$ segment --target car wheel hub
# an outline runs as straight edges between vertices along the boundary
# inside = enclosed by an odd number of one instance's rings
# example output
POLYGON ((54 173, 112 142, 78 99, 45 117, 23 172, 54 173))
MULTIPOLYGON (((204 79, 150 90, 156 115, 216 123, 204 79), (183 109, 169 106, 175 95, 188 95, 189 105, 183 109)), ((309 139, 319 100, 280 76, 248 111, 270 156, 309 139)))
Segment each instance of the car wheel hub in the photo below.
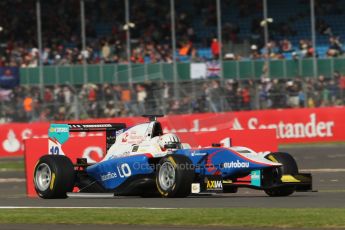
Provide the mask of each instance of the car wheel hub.
POLYGON ((51 178, 51 172, 50 168, 47 164, 43 163, 37 167, 35 179, 35 183, 37 187, 40 191, 45 191, 50 186, 51 178))
POLYGON ((159 183, 162 189, 166 190, 171 189, 175 182, 175 170, 173 165, 169 162, 164 162, 166 163, 163 163, 159 171, 159 176, 158 174, 159 179, 159 183))

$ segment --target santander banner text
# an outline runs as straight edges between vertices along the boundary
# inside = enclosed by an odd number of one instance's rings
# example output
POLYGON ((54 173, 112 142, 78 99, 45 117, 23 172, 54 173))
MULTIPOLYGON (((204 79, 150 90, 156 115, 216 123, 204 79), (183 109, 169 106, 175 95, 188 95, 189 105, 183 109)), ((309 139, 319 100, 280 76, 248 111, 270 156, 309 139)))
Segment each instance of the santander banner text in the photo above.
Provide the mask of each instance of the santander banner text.
MULTIPOLYGON (((167 116, 158 119, 162 122, 164 132, 175 132, 179 133, 188 132, 199 132, 225 130, 252 130, 271 129, 276 130, 276 134, 279 144, 290 143, 305 143, 318 142, 345 141, 345 107, 330 107, 310 109, 290 109, 268 110, 254 111, 232 112, 217 114, 212 113, 180 115, 167 116)), ((23 155, 24 147, 23 140, 30 138, 46 138, 49 125, 48 122, 26 124, 14 123, 0 125, 0 157, 9 156, 23 155)), ((123 122, 130 126, 139 123, 147 121, 147 119, 139 117, 133 117, 129 118, 124 118, 102 119, 82 121, 71 121, 71 123, 104 122, 110 123, 123 122)), ((81 132, 78 136, 89 135, 81 132)), ((255 142, 255 137, 251 138, 255 142)))

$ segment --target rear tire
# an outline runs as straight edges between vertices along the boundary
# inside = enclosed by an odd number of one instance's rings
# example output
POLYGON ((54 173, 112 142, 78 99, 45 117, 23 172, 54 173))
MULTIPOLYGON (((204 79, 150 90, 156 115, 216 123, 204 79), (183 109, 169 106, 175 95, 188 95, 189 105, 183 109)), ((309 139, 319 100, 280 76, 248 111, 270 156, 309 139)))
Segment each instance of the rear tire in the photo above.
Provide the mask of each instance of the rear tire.
POLYGON ((181 155, 170 155, 161 159, 158 165, 156 176, 156 185, 159 192, 161 196, 166 197, 187 197, 191 192, 191 185, 194 179, 194 170, 193 165, 190 159, 185 156, 181 155))
POLYGON ((75 184, 75 172, 73 164, 70 159, 65 156, 59 155, 45 155, 40 158, 35 168, 34 173, 34 181, 35 189, 38 195, 42 198, 46 199, 67 198, 67 192, 72 192, 75 184))
MULTIPOLYGON (((274 162, 282 163, 282 167, 275 169, 279 171, 276 174, 280 176, 279 181, 281 177, 281 176, 285 174, 296 174, 298 173, 298 169, 297 164, 293 157, 290 154, 282 152, 275 152, 277 153, 272 153, 267 155, 266 158, 274 162)), ((295 191, 295 186, 283 186, 285 187, 281 187, 269 189, 264 190, 266 194, 272 197, 287 196, 292 195, 295 191)))

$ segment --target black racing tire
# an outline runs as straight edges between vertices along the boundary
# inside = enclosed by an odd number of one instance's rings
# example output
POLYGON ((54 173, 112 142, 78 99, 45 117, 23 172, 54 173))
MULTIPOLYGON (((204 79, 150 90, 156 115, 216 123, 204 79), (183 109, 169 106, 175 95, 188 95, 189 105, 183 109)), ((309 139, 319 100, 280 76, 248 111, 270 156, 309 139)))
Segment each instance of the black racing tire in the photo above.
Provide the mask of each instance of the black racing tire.
POLYGON ((34 172, 34 181, 35 189, 39 197, 47 199, 67 198, 67 192, 72 192, 75 184, 75 176, 76 176, 73 164, 69 158, 65 156, 61 155, 46 155, 41 157, 36 165, 34 172))
MULTIPOLYGON (((274 152, 276 153, 271 153, 266 156, 267 159, 272 161, 275 162, 281 163, 283 165, 279 168, 277 168, 278 172, 277 173, 280 177, 285 174, 297 174, 298 172, 298 168, 297 164, 295 160, 290 154, 283 152, 274 152)), ((280 187, 268 189, 264 190, 266 194, 272 197, 275 197, 288 196, 294 193, 295 191, 295 186, 282 186, 284 187, 280 187)))
POLYGON ((195 176, 194 169, 193 165, 190 159, 185 156, 181 155, 170 155, 162 158, 158 164, 156 175, 156 183, 157 189, 161 196, 170 198, 175 197, 187 197, 191 192, 191 185, 193 181, 195 176))

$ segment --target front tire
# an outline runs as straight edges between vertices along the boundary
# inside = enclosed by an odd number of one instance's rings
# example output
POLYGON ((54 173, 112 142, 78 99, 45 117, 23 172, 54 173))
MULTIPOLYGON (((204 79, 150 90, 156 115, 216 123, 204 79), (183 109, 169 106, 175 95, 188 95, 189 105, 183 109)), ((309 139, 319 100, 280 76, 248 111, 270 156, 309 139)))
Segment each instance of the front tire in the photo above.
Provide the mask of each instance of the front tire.
MULTIPOLYGON (((277 171, 277 175, 279 175, 279 182, 282 175, 290 174, 289 175, 298 173, 298 167, 296 162, 292 156, 290 154, 282 152, 275 152, 277 153, 272 153, 267 155, 266 158, 274 162, 277 162, 282 164, 282 166, 281 167, 276 169, 277 171)), ((268 189, 264 190, 266 194, 272 197, 288 196, 294 193, 295 191, 295 186, 282 186, 284 187, 280 187, 268 189)))
POLYGON ((34 173, 34 181, 35 189, 38 195, 42 198, 46 199, 67 198, 67 192, 71 192, 73 190, 75 183, 75 173, 73 164, 70 159, 65 156, 59 155, 45 155, 40 158, 35 168, 34 173))
POLYGON ((191 185, 194 179, 194 169, 191 160, 186 157, 182 155, 170 155, 161 159, 158 165, 156 176, 156 185, 159 192, 163 197, 187 197, 191 192, 191 185))

